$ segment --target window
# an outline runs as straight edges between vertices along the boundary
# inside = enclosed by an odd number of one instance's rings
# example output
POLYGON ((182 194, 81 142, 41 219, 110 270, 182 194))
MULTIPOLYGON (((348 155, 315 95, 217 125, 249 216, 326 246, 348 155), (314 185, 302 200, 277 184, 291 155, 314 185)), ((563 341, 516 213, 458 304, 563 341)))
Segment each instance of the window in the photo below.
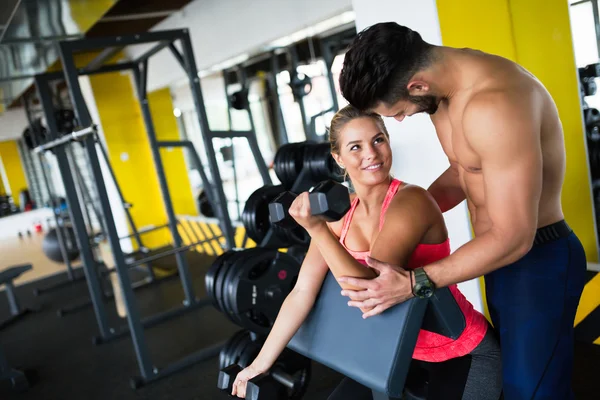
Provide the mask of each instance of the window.
POLYGON ((578 68, 594 63, 598 62, 599 57, 598 46, 598 38, 596 32, 596 26, 594 13, 598 11, 597 7, 594 11, 594 3, 590 1, 576 3, 570 7, 570 14, 576 63, 578 68))

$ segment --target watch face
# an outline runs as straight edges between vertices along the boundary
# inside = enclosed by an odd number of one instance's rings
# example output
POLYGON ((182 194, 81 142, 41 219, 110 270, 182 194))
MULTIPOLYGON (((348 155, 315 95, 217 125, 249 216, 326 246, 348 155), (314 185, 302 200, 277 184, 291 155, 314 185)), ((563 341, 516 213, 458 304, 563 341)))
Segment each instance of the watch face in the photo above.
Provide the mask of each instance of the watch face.
POLYGON ((432 288, 428 286, 421 286, 417 291, 417 296, 423 298, 428 298, 432 296, 433 292, 432 288))

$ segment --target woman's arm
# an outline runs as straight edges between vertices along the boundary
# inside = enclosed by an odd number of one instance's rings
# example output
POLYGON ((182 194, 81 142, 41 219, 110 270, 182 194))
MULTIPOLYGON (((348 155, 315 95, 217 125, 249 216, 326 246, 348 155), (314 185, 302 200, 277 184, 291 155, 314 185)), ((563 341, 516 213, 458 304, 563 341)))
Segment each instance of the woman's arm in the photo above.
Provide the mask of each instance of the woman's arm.
POLYGON ((253 363, 261 371, 267 371, 279 356, 306 318, 313 306, 328 270, 328 266, 315 245, 311 242, 300 271, 296 284, 283 303, 273 326, 261 351, 253 363))
POLYGON ((270 369, 305 319, 312 308, 326 275, 328 268, 317 247, 311 243, 302 264, 296 284, 283 303, 280 309, 275 322, 260 352, 252 364, 239 373, 234 382, 232 394, 245 398, 246 382, 250 379, 270 369))

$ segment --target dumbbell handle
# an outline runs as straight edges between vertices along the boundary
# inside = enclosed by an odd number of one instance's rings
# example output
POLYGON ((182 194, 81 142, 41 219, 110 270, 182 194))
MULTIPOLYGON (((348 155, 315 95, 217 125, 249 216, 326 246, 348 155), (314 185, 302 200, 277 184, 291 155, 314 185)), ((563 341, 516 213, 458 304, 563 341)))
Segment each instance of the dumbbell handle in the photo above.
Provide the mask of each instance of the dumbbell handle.
POLYGON ((287 388, 292 390, 295 388, 296 384, 294 377, 290 375, 278 367, 273 367, 268 373, 273 379, 287 388))
MULTIPOLYGON (((250 381, 264 377, 269 377, 289 389, 294 389, 296 385, 296 381, 294 377, 284 371, 279 366, 274 366, 269 370, 251 379, 250 381)), ((238 373, 241 372, 242 368, 234 364, 223 369, 219 377, 219 388, 225 390, 230 389, 238 373)))

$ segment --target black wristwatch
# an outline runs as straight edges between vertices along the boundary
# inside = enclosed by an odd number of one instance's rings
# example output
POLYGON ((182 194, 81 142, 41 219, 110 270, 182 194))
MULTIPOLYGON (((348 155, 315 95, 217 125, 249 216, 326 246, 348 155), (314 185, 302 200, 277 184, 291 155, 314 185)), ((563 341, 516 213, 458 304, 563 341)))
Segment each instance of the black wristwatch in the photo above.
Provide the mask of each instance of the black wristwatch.
POLYGON ((430 298, 436 290, 435 284, 430 280, 422 267, 412 270, 414 277, 414 284, 412 290, 414 296, 420 298, 430 298))

